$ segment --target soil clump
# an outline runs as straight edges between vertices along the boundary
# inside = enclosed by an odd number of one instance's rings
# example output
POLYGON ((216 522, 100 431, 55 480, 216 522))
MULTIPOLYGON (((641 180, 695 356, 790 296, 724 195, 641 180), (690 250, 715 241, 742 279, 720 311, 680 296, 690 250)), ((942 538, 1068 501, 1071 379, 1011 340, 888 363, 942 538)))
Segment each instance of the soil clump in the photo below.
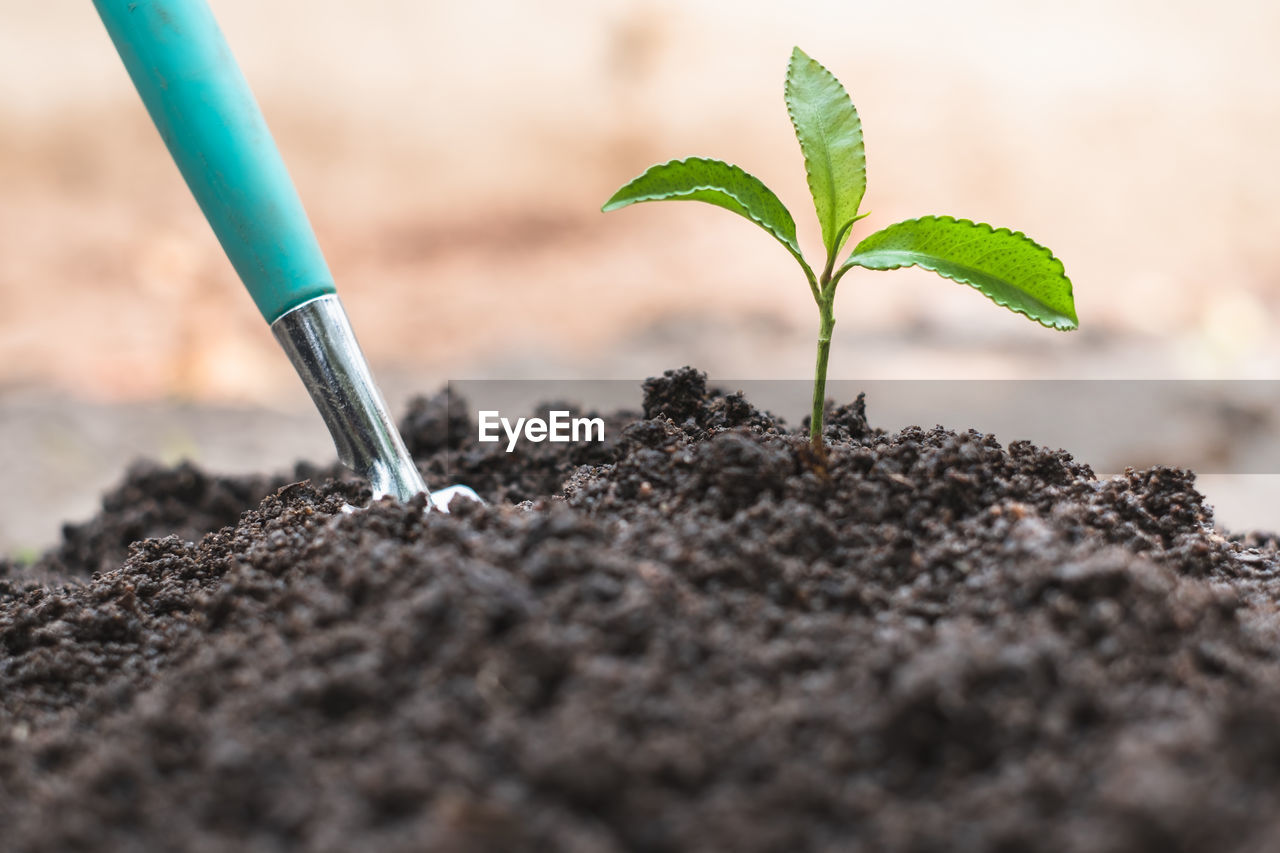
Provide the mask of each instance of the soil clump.
POLYGON ((515 453, 477 443, 464 403, 443 393, 414 402, 403 431, 430 483, 468 482, 492 503, 455 502, 450 516, 387 501, 347 514, 368 492, 333 469, 294 472, 311 480, 214 478, 193 468, 136 467, 98 515, 32 568, 0 563, 0 836, 4 850, 893 851, 1264 851, 1280 845, 1280 577, 1274 536, 1224 537, 1187 471, 1157 468, 1102 481, 1065 453, 977 434, 913 427, 891 435, 869 426, 863 400, 829 411, 826 463, 816 466, 803 435, 686 368, 646 382, 643 413, 609 415, 605 445, 529 445, 515 453))

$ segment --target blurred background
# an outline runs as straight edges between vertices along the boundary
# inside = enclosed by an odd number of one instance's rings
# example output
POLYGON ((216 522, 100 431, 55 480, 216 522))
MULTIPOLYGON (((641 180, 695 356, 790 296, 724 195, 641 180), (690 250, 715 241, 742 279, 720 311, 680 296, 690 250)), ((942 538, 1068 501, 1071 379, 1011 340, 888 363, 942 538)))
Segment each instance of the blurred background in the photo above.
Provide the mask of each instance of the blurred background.
MULTIPOLYGON (((922 213, 946 213, 1018 228, 1053 248, 1073 278, 1082 331, 1055 334, 991 305, 971 290, 914 271, 852 274, 841 287, 831 373, 838 378, 1266 379, 1280 376, 1280 347, 1271 331, 1280 303, 1280 51, 1280 7, 1260 0, 1223 0, 1210 15, 1189 0, 1030 4, 1005 0, 777 4, 760 0, 653 0, 445 3, 428 0, 211 0, 296 180, 364 347, 397 413, 411 392, 435 390, 446 378, 641 378, 688 362, 724 379, 808 378, 817 315, 792 259, 753 225, 703 205, 645 205, 604 216, 598 207, 620 185, 654 162, 696 154, 735 161, 773 187, 793 211, 811 255, 818 243, 799 154, 781 97, 786 58, 797 43, 845 82, 864 122, 869 172, 862 233, 922 213)), ((55 540, 61 521, 86 518, 133 457, 191 458, 217 472, 286 470, 296 458, 331 459, 332 447, 301 387, 211 234, 149 121, 91 5, 80 0, 0 1, 0 467, 9 481, 0 500, 0 553, 27 556, 55 540)), ((1203 485, 1228 527, 1273 527, 1274 476, 1205 478, 1203 485)))

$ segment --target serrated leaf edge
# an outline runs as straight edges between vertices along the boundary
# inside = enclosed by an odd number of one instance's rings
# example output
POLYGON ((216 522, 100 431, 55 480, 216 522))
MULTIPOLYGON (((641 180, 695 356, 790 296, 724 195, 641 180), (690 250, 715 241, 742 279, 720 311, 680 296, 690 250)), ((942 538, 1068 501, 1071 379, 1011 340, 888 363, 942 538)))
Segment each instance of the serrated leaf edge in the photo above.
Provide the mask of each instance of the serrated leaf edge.
MULTIPOLYGON (((629 186, 654 171, 674 165, 686 165, 691 162, 715 163, 726 167, 758 183, 771 193, 779 202, 794 228, 795 224, 794 217, 774 191, 761 180, 738 165, 713 158, 692 156, 683 158, 678 158, 650 166, 645 171, 622 186, 602 208, 602 212, 610 212, 633 204, 654 201, 680 199, 695 192, 706 190, 721 192, 741 204, 737 196, 720 186, 709 184, 698 185, 683 192, 651 194, 629 199, 622 203, 614 205, 613 199, 629 186)), ((772 226, 752 214, 747 206, 743 203, 746 218, 763 228, 782 242, 798 257, 801 251, 797 239, 777 232, 772 226)))
MULTIPOLYGON (((806 176, 806 183, 812 196, 814 192, 812 171, 809 162, 809 150, 797 129, 797 121, 788 91, 792 70, 798 55, 815 64, 831 78, 849 100, 851 106, 858 117, 859 127, 861 132, 861 117, 842 82, 824 65, 796 46, 789 59, 784 87, 784 99, 789 119, 802 152, 806 176)), ((842 241, 838 233, 834 246, 823 246, 832 257, 842 249, 842 241)), ((863 178, 863 193, 865 197, 867 169, 865 155, 865 142, 862 142, 863 152, 863 163, 860 171, 863 178)), ((824 152, 824 157, 830 170, 834 172, 829 152, 824 152)), ((849 222, 850 226, 863 216, 856 216, 849 222)), ((842 229, 846 240, 848 236, 848 229, 842 229)), ((861 207, 861 196, 857 207, 861 207)))
POLYGON ((616 205, 613 200, 628 187, 654 170, 675 164, 685 164, 691 161, 715 163, 736 171, 758 183, 778 201, 793 230, 795 226, 794 216, 773 190, 761 180, 738 165, 713 158, 691 156, 681 159, 674 159, 648 167, 643 173, 620 187, 602 207, 602 212, 610 212, 633 204, 654 201, 681 199, 694 192, 705 190, 722 192, 742 205, 744 218, 757 224, 777 239, 800 265, 816 302, 820 296, 817 281, 812 269, 804 257, 796 236, 781 234, 771 226, 752 214, 738 198, 721 187, 713 185, 702 185, 694 187, 683 193, 669 193, 653 194, 630 199, 616 205))
MULTIPOLYGON (((1024 240, 1049 259, 1058 273, 1067 284, 1072 303, 1070 325, 1063 325, 1057 321, 1047 322, 999 298, 983 294, 994 303, 1036 322, 1045 327, 1061 331, 1072 331, 1078 329, 1079 322, 1074 310, 1074 287, 1062 261, 1053 254, 1052 250, 1029 237, 1025 233, 1004 227, 997 228, 989 224, 947 215, 930 215, 896 222, 864 238, 864 242, 891 228, 909 223, 931 220, 974 226, 996 236, 1010 236, 1024 240)), ((922 261, 908 264, 897 264, 885 267, 866 268, 874 270, 893 270, 912 266, 916 266, 958 283, 978 289, 976 285, 940 270, 923 261, 928 260, 930 256, 922 256, 922 261)), ((842 270, 861 265, 855 262, 861 246, 861 241, 842 266, 842 270)), ((1045 305, 1055 315, 1061 313, 1045 305)))

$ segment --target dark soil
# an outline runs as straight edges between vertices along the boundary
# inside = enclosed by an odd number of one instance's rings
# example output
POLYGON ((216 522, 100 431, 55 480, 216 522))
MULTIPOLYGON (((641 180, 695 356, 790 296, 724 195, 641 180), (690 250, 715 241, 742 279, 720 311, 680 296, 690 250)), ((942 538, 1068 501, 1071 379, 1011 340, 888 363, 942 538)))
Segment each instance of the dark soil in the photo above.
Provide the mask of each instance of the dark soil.
POLYGON ((869 427, 861 401, 831 412, 825 466, 806 452, 805 440, 738 396, 707 393, 701 376, 687 369, 647 383, 644 416, 613 418, 607 447, 540 445, 516 455, 475 443, 462 405, 441 395, 415 404, 404 429, 432 482, 469 481, 494 503, 456 504, 451 516, 385 501, 354 515, 340 510, 362 487, 340 479, 292 484, 212 478, 194 469, 137 468, 99 515, 33 568, 0 564, 0 849, 25 850, 858 851, 1266 851, 1280 848, 1280 586, 1274 538, 1220 536, 1189 472, 1157 468, 1102 482, 1066 454, 972 433, 912 428, 891 436, 869 427))

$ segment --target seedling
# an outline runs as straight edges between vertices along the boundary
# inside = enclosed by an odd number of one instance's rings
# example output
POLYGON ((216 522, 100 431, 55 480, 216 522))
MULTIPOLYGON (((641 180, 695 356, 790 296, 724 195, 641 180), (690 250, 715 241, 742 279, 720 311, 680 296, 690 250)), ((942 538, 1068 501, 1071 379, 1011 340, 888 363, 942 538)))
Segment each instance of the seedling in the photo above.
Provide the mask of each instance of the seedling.
POLYGON ((785 101, 804 158, 808 183, 819 221, 826 259, 820 275, 816 275, 799 248, 793 216, 766 185, 740 168, 714 159, 691 158, 655 165, 616 192, 602 208, 606 212, 641 202, 664 200, 696 200, 719 206, 749 219, 773 235, 797 261, 804 272, 820 315, 810 434, 814 449, 821 454, 826 375, 834 320, 833 305, 837 284, 850 269, 890 270, 915 265, 976 289, 996 303, 1051 328, 1070 331, 1078 326, 1071 284, 1060 261, 1046 248, 1019 232, 947 216, 927 216, 900 222, 867 236, 838 267, 837 258, 855 223, 866 215, 858 212, 866 187, 866 161, 860 117, 841 83, 820 64, 795 47, 789 62, 785 85, 785 101))

